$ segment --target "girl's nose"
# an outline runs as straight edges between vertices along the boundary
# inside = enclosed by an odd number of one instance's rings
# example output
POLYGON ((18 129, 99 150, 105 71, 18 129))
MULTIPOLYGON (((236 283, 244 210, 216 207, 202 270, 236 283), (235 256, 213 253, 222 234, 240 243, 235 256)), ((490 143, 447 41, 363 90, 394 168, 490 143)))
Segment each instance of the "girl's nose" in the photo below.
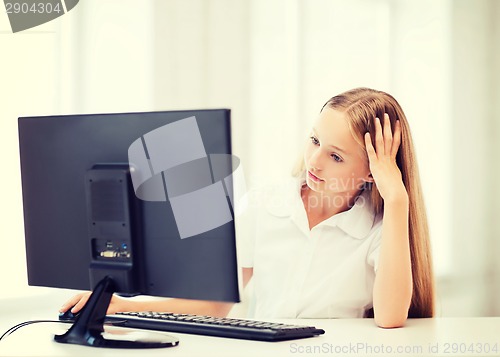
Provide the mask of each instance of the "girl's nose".
POLYGON ((316 170, 321 170, 322 167, 321 162, 321 151, 319 148, 315 150, 310 157, 309 163, 311 168, 313 168, 316 170))

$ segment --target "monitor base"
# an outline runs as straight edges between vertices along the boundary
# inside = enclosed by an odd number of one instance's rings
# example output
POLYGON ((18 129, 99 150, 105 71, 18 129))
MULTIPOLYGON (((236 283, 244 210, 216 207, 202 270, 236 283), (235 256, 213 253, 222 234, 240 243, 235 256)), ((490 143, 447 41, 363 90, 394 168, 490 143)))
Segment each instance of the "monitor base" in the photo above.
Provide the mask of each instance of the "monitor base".
POLYGON ((136 332, 127 332, 125 328, 118 334, 116 329, 111 335, 119 336, 119 339, 110 339, 103 337, 106 313, 114 291, 114 283, 111 277, 105 277, 95 287, 88 301, 69 330, 62 335, 54 335, 54 341, 61 343, 68 343, 94 347, 134 349, 151 348, 160 348, 177 346, 179 342, 177 338, 170 336, 157 333, 141 332, 138 337, 136 332))

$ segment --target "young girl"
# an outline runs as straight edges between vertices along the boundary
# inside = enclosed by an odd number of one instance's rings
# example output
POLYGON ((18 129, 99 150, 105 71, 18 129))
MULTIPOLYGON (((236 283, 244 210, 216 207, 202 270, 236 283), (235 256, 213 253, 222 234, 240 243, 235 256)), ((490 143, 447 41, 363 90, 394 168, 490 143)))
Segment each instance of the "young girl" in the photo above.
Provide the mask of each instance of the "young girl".
MULTIPOLYGON (((268 192, 252 224, 244 231, 242 265, 244 287, 253 276, 254 283, 253 314, 255 318, 300 318, 373 317, 378 327, 402 327, 407 317, 432 317, 434 312, 433 281, 427 222, 413 145, 407 120, 397 101, 387 93, 365 88, 358 88, 333 97, 323 107, 312 129, 304 155, 295 171, 294 180, 268 192)), ((168 311, 220 316, 226 316, 233 304, 179 299, 142 302, 113 297, 108 313, 120 311, 168 311)), ((72 312, 80 311, 90 295, 85 292, 70 299, 60 310, 65 311, 73 305, 72 312)))

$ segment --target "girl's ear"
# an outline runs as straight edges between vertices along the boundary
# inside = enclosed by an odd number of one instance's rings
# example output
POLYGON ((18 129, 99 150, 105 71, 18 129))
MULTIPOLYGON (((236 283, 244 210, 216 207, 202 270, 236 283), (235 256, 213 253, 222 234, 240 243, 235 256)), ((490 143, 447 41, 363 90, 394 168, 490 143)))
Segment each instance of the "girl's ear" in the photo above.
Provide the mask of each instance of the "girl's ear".
POLYGON ((369 183, 373 183, 374 181, 374 179, 371 173, 371 172, 365 177, 364 181, 365 179, 365 182, 369 183))

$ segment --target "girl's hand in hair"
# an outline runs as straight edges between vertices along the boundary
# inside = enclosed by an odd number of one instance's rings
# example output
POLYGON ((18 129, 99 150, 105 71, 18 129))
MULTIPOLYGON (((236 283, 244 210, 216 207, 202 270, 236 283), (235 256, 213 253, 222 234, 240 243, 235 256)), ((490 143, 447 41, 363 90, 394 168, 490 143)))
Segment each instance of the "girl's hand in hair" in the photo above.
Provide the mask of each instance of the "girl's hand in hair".
POLYGON ((365 143, 369 161, 369 167, 377 188, 384 202, 407 200, 408 196, 402 180, 401 172, 396 162, 396 157, 401 141, 401 124, 397 119, 393 135, 388 114, 384 114, 383 127, 379 118, 375 118, 375 149, 373 146, 370 133, 365 133, 365 143))

